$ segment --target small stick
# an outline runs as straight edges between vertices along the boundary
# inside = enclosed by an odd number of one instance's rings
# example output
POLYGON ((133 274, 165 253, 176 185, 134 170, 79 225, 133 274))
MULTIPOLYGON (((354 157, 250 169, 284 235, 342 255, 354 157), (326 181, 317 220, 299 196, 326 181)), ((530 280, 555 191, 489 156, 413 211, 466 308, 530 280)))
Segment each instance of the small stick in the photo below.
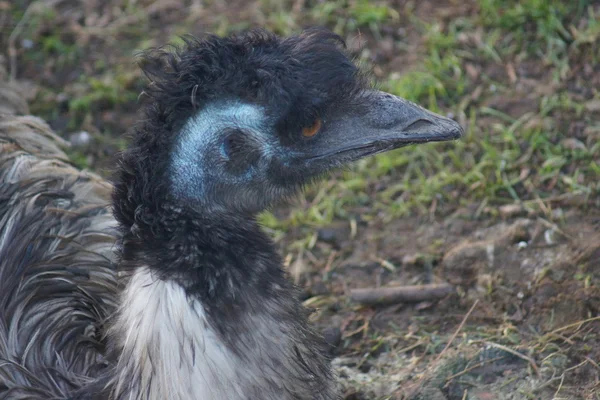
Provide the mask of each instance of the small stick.
MULTIPOLYGON (((572 328, 577 327, 578 331, 582 326, 583 325, 587 323, 600 320, 600 316, 596 316, 591 318, 566 325, 556 329, 549 333, 550 334, 555 334, 562 331, 572 328)), ((545 336, 549 334, 544 335, 545 336)))
POLYGON ((447 378, 446 379, 446 383, 444 387, 444 388, 448 387, 450 381, 467 373, 484 365, 495 362, 496 361, 501 360, 506 357, 504 356, 499 356, 501 357, 491 358, 493 359, 484 360, 471 366, 465 369, 458 373, 454 374, 447 378))
POLYGON ((325 272, 330 272, 331 268, 337 254, 337 251, 333 249, 329 256, 324 269, 325 272))
POLYGON ((449 284, 430 284, 428 285, 402 286, 398 287, 369 288, 363 289, 350 289, 350 296, 351 300, 364 305, 376 305, 391 304, 405 302, 418 302, 443 298, 454 291, 454 287, 449 284))
MULTIPOLYGON (((445 347, 436 358, 427 368, 430 371, 434 371, 441 359, 444 354, 451 345, 459 333, 462 329, 467 320, 478 304, 479 300, 476 300, 464 317, 445 347)), ((423 380, 426 379, 427 374, 422 374, 412 386, 408 393, 408 398, 412 398, 418 389, 422 384, 423 380)), ((447 378, 452 379, 453 377, 447 378)))
POLYGON ((600 366, 593 360, 590 358, 586 356, 585 355, 586 360, 591 364, 597 369, 600 370, 600 366))
POLYGON ((471 314, 473 312, 479 301, 478 299, 477 299, 467 313, 444 348, 439 354, 435 361, 434 360, 434 365, 438 363, 444 354, 451 345, 459 333, 462 329, 467 320, 471 314))
POLYGON ((506 346, 492 342, 484 342, 490 346, 495 347, 506 352, 511 354, 528 362, 538 377, 540 377, 540 372, 538 367, 534 360, 530 357, 523 354, 506 346))

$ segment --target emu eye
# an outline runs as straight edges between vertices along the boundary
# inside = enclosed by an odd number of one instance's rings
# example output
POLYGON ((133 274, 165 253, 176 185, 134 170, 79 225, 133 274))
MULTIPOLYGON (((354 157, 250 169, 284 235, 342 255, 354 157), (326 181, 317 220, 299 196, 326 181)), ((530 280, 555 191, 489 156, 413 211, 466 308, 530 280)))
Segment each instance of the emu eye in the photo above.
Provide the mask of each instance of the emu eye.
POLYGON ((302 132, 303 136, 309 138, 314 136, 318 133, 321 128, 322 124, 322 120, 320 118, 316 118, 312 126, 306 127, 302 129, 302 132))

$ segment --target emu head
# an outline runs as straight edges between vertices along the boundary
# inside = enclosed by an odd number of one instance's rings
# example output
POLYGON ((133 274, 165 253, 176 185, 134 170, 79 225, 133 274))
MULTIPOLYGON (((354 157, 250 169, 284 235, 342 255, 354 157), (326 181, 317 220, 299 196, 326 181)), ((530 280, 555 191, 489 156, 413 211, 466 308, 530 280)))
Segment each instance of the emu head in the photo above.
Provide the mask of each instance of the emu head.
POLYGON ((153 99, 147 110, 147 120, 134 132, 134 145, 123 158, 128 195, 135 198, 141 192, 155 201, 165 201, 207 212, 232 212, 252 215, 296 191, 304 184, 332 169, 369 155, 416 143, 457 139, 463 132, 458 124, 393 95, 370 88, 366 79, 345 52, 340 38, 326 30, 314 29, 295 37, 282 39, 263 31, 252 31, 241 35, 224 38, 209 36, 199 39, 188 38, 182 47, 174 50, 154 49, 142 56, 142 68, 151 81, 146 93, 153 99))

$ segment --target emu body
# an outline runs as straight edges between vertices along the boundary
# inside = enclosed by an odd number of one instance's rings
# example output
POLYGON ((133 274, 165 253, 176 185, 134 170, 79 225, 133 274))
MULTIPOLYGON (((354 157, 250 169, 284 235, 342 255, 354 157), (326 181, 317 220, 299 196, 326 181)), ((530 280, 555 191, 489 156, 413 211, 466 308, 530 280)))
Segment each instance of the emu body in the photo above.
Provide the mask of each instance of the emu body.
POLYGON ((115 244, 117 237, 117 224, 110 210, 111 185, 96 175, 80 171, 68 164, 68 159, 58 146, 65 143, 52 132, 45 122, 35 117, 2 114, 0 121, 0 399, 64 399, 74 390, 88 383, 108 366, 103 356, 106 347, 102 338, 106 320, 116 308, 118 301, 118 288, 115 259, 115 244))
POLYGON ((340 38, 324 30, 310 30, 299 36, 283 39, 259 30, 223 39, 215 36, 189 40, 179 50, 154 49, 142 57, 142 68, 152 82, 144 92, 150 97, 142 121, 131 130, 131 144, 120 157, 113 186, 95 175, 74 169, 59 146, 66 144, 39 119, 15 115, 20 106, 5 107, 0 120, 0 399, 161 400, 332 400, 340 398, 323 339, 308 325, 308 313, 298 300, 298 291, 288 280, 272 241, 257 224, 255 215, 296 193, 302 186, 334 169, 357 159, 410 144, 455 139, 462 133, 459 125, 397 97, 371 89, 343 49, 340 38))

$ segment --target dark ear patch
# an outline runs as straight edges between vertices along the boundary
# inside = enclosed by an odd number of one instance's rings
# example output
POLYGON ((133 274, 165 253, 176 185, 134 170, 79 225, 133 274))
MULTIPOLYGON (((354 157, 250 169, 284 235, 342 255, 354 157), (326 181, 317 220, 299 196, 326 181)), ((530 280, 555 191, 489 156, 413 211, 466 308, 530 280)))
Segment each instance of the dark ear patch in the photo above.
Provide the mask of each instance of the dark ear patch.
POLYGON ((227 159, 226 164, 226 168, 230 173, 239 174, 244 172, 256 165, 259 160, 261 155, 260 146, 250 135, 241 130, 236 129, 230 131, 225 137, 223 144, 223 150, 224 154, 227 159))

